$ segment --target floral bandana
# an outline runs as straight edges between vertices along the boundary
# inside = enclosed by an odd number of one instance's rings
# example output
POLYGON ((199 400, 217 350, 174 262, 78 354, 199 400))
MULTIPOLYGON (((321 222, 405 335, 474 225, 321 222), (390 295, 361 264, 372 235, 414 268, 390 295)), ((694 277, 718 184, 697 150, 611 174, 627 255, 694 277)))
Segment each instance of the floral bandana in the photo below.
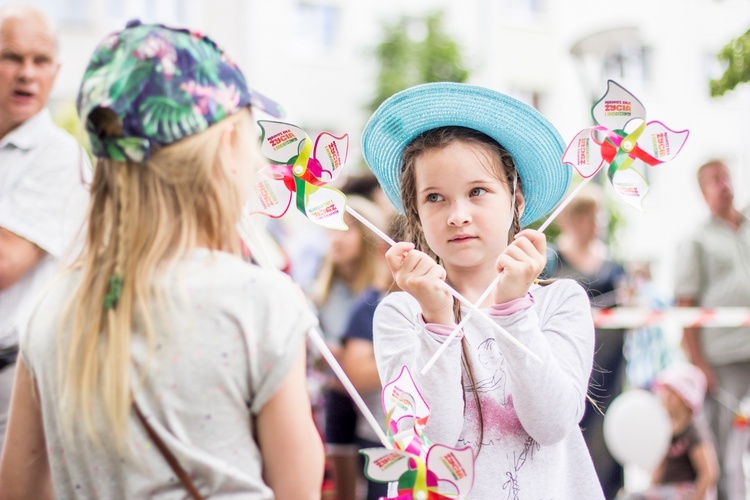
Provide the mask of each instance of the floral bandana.
POLYGON ((206 130, 211 125, 247 106, 259 109, 275 117, 281 117, 284 113, 279 105, 249 88, 240 69, 212 40, 202 34, 183 29, 169 28, 162 25, 145 25, 136 20, 129 22, 124 30, 110 35, 101 42, 95 51, 85 72, 77 100, 78 111, 88 133, 94 155, 119 161, 146 162, 154 151, 161 147, 206 130), (108 109, 118 117, 123 131, 122 137, 104 137, 98 134, 90 120, 92 113, 108 109))

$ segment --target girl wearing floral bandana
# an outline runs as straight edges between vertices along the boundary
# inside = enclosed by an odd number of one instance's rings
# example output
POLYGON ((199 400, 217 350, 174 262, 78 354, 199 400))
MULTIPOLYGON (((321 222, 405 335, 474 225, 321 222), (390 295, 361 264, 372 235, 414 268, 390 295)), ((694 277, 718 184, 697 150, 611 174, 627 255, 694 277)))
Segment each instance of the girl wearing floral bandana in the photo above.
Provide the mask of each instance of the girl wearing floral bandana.
POLYGON ((248 88, 240 69, 207 37, 189 31, 133 22, 124 30, 108 37, 96 50, 85 73, 78 98, 78 108, 97 158, 85 245, 73 268, 62 273, 50 286, 23 334, 9 432, 0 469, 0 495, 16 498, 184 498, 186 488, 192 497, 313 498, 319 496, 323 466, 322 446, 312 420, 305 384, 304 333, 317 322, 290 281, 279 273, 261 270, 242 260, 236 228, 260 158, 251 107, 278 116, 279 106, 248 88))

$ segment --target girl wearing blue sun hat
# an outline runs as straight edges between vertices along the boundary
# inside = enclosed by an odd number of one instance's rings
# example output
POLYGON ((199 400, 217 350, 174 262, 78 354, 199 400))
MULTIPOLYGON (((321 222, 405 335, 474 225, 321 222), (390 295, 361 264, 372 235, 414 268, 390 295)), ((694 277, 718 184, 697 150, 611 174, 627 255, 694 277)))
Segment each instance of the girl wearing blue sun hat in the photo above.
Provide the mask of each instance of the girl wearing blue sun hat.
POLYGON ((317 322, 294 285, 281 273, 261 270, 241 258, 237 226, 256 171, 262 164, 253 116, 258 109, 278 116, 279 106, 249 88, 240 69, 210 38, 189 30, 132 22, 123 30, 106 37, 93 54, 81 83, 77 108, 97 158, 84 248, 74 267, 62 273, 42 299, 22 338, 9 432, 0 469, 0 496, 11 498, 220 498, 315 498, 320 492, 323 474, 323 447, 311 416, 305 378, 305 339, 307 330, 317 322))
POLYGON ((389 295, 379 304, 374 321, 375 356, 383 385, 391 381, 407 366, 432 411, 424 433, 433 442, 456 447, 470 446, 474 449, 476 477, 470 497, 527 499, 550 498, 604 498, 578 424, 583 415, 593 357, 594 329, 586 292, 576 282, 562 279, 543 286, 535 283, 546 262, 546 238, 541 232, 522 228, 549 213, 564 195, 570 183, 571 171, 561 163, 564 144, 554 126, 535 109, 511 97, 486 88, 454 83, 431 83, 407 89, 386 100, 368 121, 363 134, 363 156, 396 209, 405 215, 406 240, 390 248, 385 258, 401 291, 389 295), (475 315, 468 319, 458 337, 424 376, 420 372, 468 310, 461 308, 440 281, 445 281, 474 303, 499 275, 499 280, 481 308, 499 325, 541 359, 540 363, 475 315))

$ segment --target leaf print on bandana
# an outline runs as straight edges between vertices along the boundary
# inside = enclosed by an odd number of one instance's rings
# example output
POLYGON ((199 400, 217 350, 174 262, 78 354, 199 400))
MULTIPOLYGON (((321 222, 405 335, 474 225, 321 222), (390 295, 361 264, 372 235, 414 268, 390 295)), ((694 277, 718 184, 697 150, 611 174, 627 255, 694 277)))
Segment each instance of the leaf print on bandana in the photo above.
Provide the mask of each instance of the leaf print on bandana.
POLYGON ((152 59, 156 61, 156 65, 155 69, 160 72, 168 79, 172 78, 176 73, 177 54, 174 46, 162 38, 157 36, 151 36, 145 40, 142 46, 138 47, 133 54, 135 58, 143 60, 148 59, 152 59))
POLYGON ((209 125, 202 114, 196 113, 194 107, 183 105, 163 96, 149 96, 140 107, 143 118, 143 129, 146 134, 160 142, 169 143, 205 130, 209 125))

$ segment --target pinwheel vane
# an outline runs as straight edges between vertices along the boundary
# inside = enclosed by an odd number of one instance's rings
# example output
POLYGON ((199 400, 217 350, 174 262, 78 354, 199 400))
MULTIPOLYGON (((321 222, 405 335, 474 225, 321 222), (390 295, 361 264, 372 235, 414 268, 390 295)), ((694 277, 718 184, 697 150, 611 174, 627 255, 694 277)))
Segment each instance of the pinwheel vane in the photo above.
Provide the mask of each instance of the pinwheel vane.
POLYGON ((347 159, 349 142, 348 135, 338 137, 326 132, 320 133, 313 143, 303 129, 291 124, 274 121, 257 121, 262 130, 261 151, 273 163, 260 171, 260 179, 256 186, 257 197, 251 197, 250 213, 261 213, 274 218, 282 217, 288 210, 293 199, 297 208, 311 220, 324 227, 331 229, 346 230, 347 226, 344 222, 343 215, 346 208, 346 196, 337 189, 323 186, 338 176, 347 159))
POLYGON ((404 500, 436 500, 466 498, 473 485, 474 477, 474 457, 471 447, 458 449, 438 444, 432 444, 422 432, 430 414, 429 407, 419 392, 408 369, 403 367, 398 377, 383 388, 383 406, 387 416, 387 435, 393 448, 370 448, 359 451, 366 456, 365 475, 374 482, 397 482, 398 496, 389 498, 404 500))
POLYGON ((646 111, 644 105, 631 93, 614 81, 609 80, 606 94, 592 107, 592 117, 597 125, 583 130, 577 134, 568 146, 563 156, 563 163, 571 165, 585 179, 591 178, 606 164, 608 168, 608 177, 616 192, 629 204, 642 211, 642 201, 649 191, 648 183, 639 170, 658 165, 671 160, 680 152, 689 135, 689 130, 677 131, 671 130, 659 121, 646 122, 646 111))

